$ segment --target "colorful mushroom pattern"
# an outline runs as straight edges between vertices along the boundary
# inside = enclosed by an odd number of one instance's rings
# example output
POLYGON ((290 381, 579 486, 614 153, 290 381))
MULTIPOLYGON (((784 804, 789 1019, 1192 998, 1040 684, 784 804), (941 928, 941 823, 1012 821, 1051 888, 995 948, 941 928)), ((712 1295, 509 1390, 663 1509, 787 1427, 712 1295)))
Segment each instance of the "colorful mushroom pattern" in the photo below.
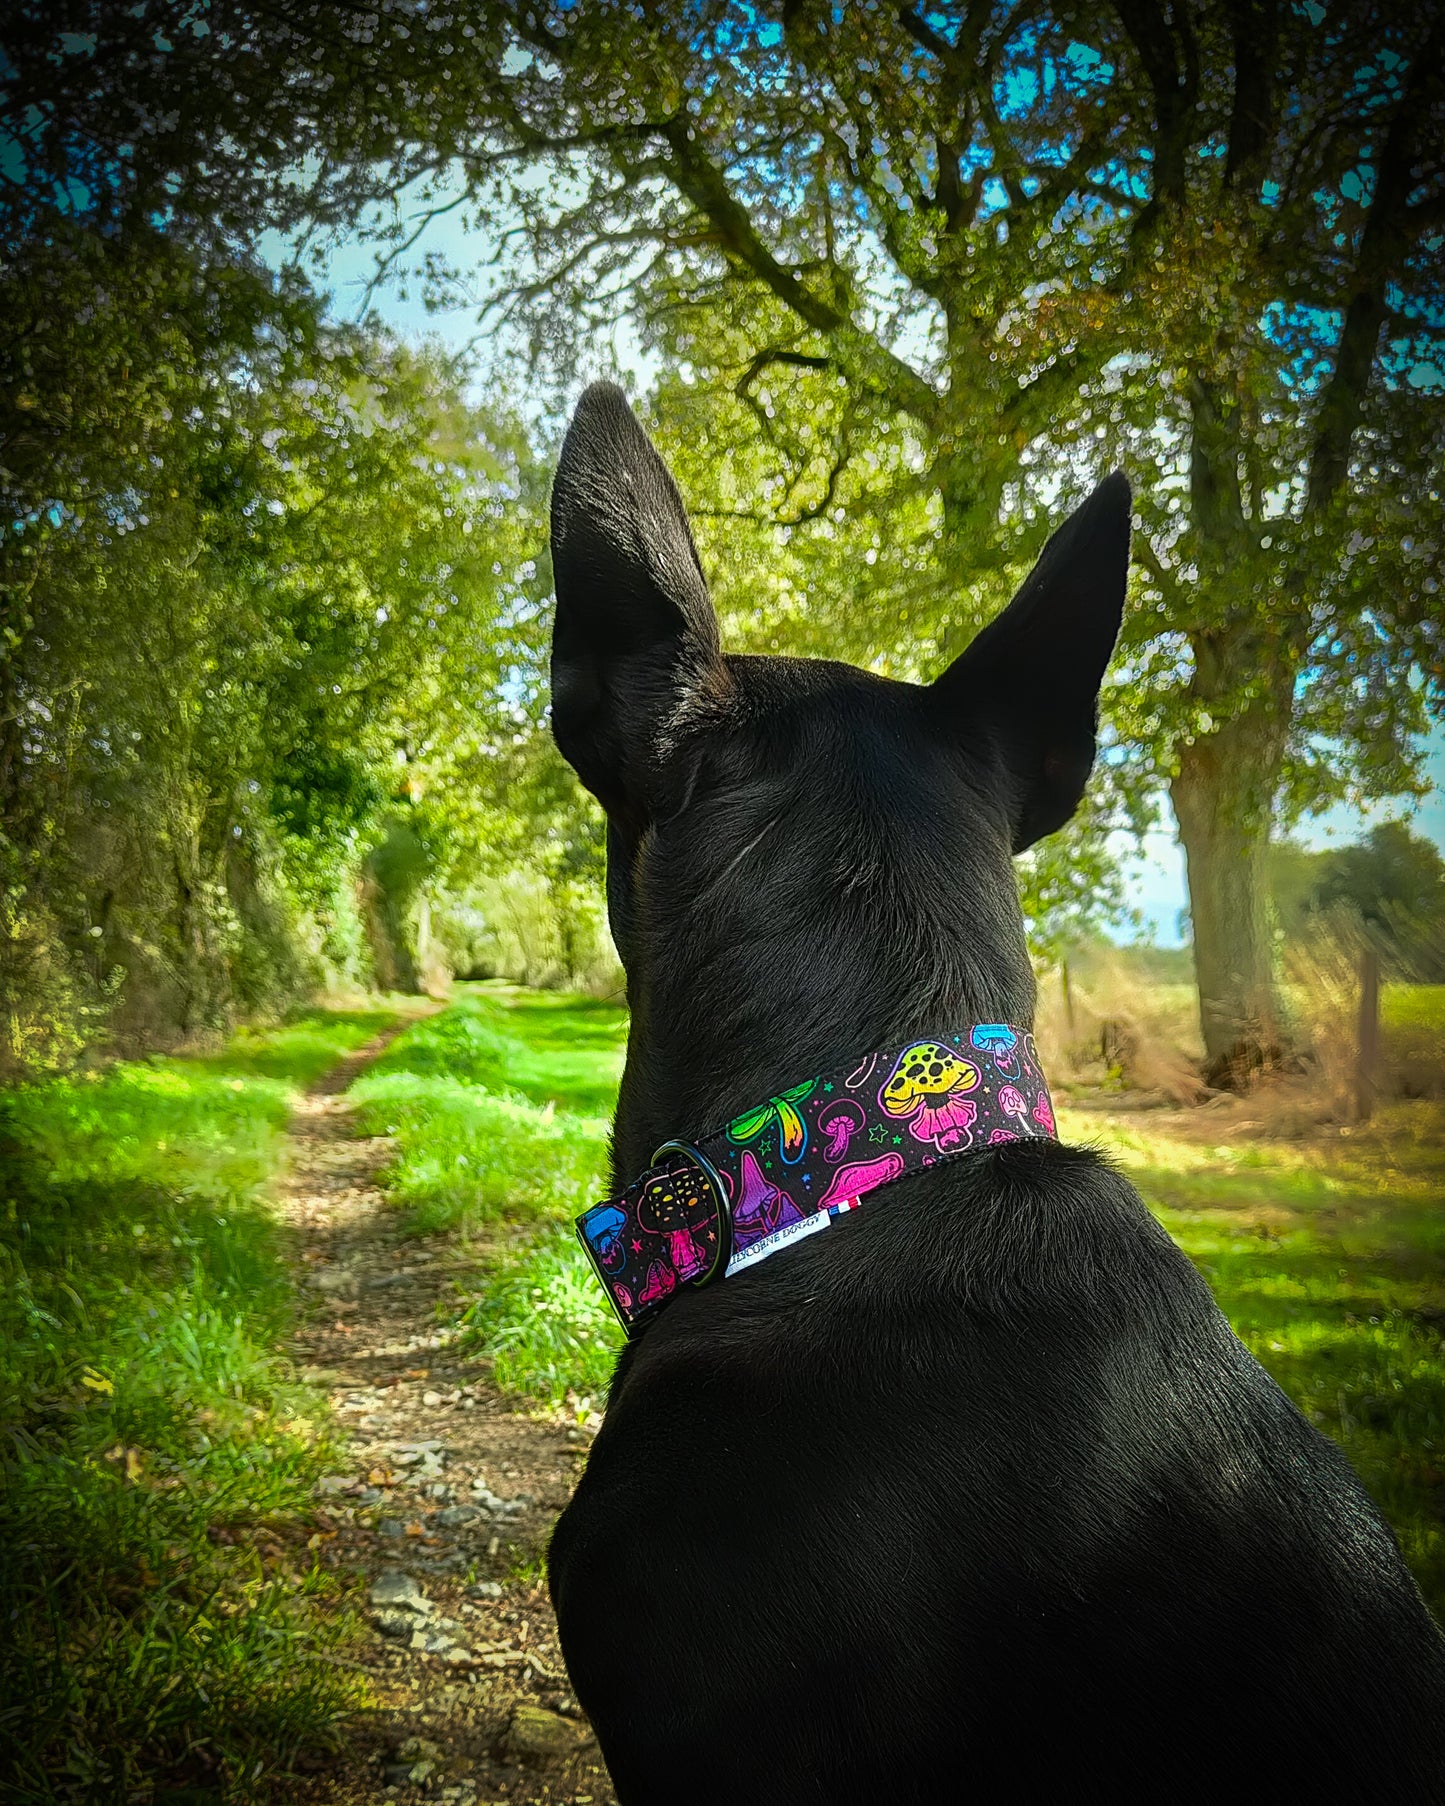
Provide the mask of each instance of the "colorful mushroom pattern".
POLYGON ((1054 1135, 1054 1116, 1030 1033, 996 1022, 848 1061, 839 1071, 790 1086, 690 1145, 676 1144, 619 1197, 597 1205, 577 1220, 580 1239, 628 1332, 677 1291, 752 1264, 788 1242, 821 1228, 882 1185, 969 1151, 1054 1135))

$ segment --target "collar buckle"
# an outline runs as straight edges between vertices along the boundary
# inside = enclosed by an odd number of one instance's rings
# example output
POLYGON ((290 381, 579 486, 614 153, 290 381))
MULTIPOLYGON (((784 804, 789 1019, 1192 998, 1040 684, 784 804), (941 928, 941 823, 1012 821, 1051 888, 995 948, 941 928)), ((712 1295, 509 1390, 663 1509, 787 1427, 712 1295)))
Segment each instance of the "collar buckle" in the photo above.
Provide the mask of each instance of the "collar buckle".
POLYGON ((731 1209, 726 1185, 711 1162, 693 1144, 669 1140, 658 1149, 648 1170, 616 1199, 599 1203, 576 1220, 576 1234, 628 1339, 682 1286, 702 1287, 724 1275, 732 1249, 731 1209))

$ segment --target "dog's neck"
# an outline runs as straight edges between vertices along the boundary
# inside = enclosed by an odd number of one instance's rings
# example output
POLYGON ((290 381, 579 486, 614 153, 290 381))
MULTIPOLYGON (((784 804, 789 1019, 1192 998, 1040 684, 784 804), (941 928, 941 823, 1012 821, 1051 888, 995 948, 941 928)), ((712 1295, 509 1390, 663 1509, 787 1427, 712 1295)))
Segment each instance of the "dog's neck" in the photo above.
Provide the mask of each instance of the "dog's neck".
POLYGON ((774 924, 769 932, 755 922, 732 933, 700 913, 694 921, 653 923, 634 943, 629 968, 630 1034, 613 1140, 614 1178, 624 1184, 649 1164, 656 1148, 668 1138, 695 1138, 751 1104, 854 1055, 952 1027, 993 1020, 1032 1028, 1036 993, 1010 873, 1006 866, 1001 875, 971 893, 993 903, 969 910, 963 891, 952 899, 952 919, 939 909, 937 896, 893 897, 888 910, 848 909, 846 897, 827 910, 759 912, 774 924))

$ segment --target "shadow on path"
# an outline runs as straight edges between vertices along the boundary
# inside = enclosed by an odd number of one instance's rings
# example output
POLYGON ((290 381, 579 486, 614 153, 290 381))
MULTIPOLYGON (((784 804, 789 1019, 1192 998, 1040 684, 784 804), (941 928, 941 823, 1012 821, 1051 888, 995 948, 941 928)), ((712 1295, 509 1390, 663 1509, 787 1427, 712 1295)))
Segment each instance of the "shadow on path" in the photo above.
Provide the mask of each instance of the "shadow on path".
POLYGON ((388 1136, 358 1137, 347 1089, 394 1037, 390 1032, 347 1056, 305 1095, 292 1124, 290 1158, 277 1203, 293 1234, 304 1310, 292 1349, 304 1379, 328 1392, 348 1455, 319 1485, 317 1559, 338 1573, 366 1626, 344 1656, 326 1658, 356 1670, 369 1698, 347 1729, 343 1753, 315 1773, 298 1798, 324 1806, 439 1799, 471 1806, 500 1801, 610 1805, 613 1799, 597 1747, 566 1683, 541 1569, 547 1538, 585 1457, 588 1435, 559 1418, 520 1415, 494 1390, 483 1368, 462 1360, 439 1325, 438 1305, 453 1298, 452 1275, 468 1266, 451 1236, 408 1237, 378 1184, 392 1148, 388 1136))

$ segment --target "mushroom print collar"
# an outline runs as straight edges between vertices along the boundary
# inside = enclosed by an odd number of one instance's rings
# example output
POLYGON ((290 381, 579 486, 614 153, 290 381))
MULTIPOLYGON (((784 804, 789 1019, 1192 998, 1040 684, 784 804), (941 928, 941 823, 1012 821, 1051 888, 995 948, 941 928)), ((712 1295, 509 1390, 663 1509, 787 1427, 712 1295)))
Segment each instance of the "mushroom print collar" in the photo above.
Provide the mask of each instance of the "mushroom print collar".
POLYGON ((826 1228, 878 1188, 971 1151, 1056 1135, 1053 1110, 1032 1034, 1005 1024, 983 1024, 866 1056, 845 1073, 826 1074, 788 1088, 691 1143, 668 1141, 655 1154, 653 1164, 616 1198, 597 1204, 576 1220, 579 1238, 628 1336, 633 1336, 682 1288, 733 1276, 797 1241, 826 1228))

